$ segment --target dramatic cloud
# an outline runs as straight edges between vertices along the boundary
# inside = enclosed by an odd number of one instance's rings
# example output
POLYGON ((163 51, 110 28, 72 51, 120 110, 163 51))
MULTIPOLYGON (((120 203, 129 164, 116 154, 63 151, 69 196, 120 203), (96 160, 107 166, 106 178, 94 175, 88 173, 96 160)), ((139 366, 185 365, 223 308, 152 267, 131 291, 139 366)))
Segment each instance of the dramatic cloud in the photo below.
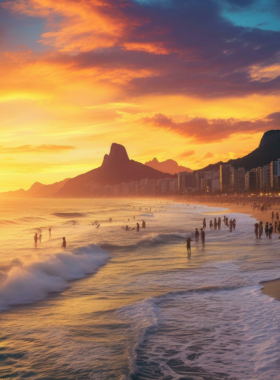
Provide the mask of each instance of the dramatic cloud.
POLYGON ((214 157, 214 154, 212 152, 208 152, 204 154, 202 158, 205 159, 214 157))
POLYGON ((189 150, 191 151, 187 151, 183 152, 177 156, 175 157, 179 159, 184 159, 191 156, 195 154, 195 151, 193 150, 189 150))
MULTIPOLYGON (((99 79, 117 82, 120 75, 123 92, 130 95, 159 94, 182 94, 203 97, 245 96, 252 94, 274 94, 280 92, 280 69, 273 79, 265 77, 254 78, 251 74, 252 67, 262 69, 279 63, 280 51, 280 32, 248 28, 234 25, 221 15, 221 2, 213 0, 178 0, 147 2, 138 3, 132 0, 76 1, 72 0, 62 0, 58 2, 54 0, 19 0, 3 4, 14 11, 53 20, 55 15, 59 16, 55 24, 51 23, 54 30, 44 33, 41 42, 55 47, 59 52, 45 59, 57 65, 63 65, 69 70, 100 69, 103 74, 99 79)), ((254 1, 228 0, 228 3, 241 7, 251 5, 254 1)), ((101 74, 93 70, 92 75, 97 77, 101 74)))
POLYGON ((47 145, 42 145, 36 146, 28 145, 24 145, 22 146, 4 148, 6 147, 0 147, 0 154, 37 154, 52 153, 50 154, 57 153, 61 153, 68 152, 69 150, 73 150, 76 148, 72 146, 47 145))
POLYGON ((229 137, 234 134, 247 134, 257 132, 263 132, 269 129, 280 128, 280 112, 269 114, 266 118, 252 121, 245 121, 233 119, 213 119, 209 120, 205 118, 194 118, 181 122, 175 122, 173 119, 169 118, 162 114, 158 114, 153 117, 143 119, 143 121, 152 124, 154 127, 161 128, 178 133, 186 137, 193 138, 196 142, 203 143, 218 141, 220 141, 229 137))

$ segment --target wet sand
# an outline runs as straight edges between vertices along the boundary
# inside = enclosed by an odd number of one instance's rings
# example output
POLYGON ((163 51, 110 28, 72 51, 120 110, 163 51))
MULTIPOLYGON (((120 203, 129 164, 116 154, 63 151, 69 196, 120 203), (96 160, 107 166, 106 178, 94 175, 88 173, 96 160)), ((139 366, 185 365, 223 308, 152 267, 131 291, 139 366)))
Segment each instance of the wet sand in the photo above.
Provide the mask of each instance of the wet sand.
POLYGON ((262 282, 261 285, 265 287, 262 290, 263 293, 280 301, 280 279, 276 279, 278 280, 274 280, 266 282, 262 282))

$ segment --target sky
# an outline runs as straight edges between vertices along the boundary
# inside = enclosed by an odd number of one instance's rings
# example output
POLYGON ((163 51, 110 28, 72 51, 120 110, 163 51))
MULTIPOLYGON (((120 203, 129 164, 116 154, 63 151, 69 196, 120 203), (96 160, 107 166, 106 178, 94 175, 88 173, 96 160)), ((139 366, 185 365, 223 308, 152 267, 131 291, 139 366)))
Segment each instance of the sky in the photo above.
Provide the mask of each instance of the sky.
POLYGON ((156 157, 160 161, 173 158, 180 164, 195 170, 213 163, 243 156, 256 148, 264 131, 280 128, 280 0, 9 0, 0 0, 0 191, 27 189, 36 181, 48 184, 78 175, 101 165, 104 154, 108 153, 113 142, 124 145, 131 159, 144 163, 156 157))

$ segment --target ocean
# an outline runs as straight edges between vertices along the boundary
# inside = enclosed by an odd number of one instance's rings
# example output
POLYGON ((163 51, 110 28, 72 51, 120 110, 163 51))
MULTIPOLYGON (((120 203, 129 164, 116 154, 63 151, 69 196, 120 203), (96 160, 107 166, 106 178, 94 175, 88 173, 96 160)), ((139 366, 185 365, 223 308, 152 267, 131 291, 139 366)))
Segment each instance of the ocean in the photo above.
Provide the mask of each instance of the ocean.
POLYGON ((263 380, 280 379, 280 302, 262 293, 260 282, 280 277, 280 241, 277 234, 270 239, 256 240, 254 233, 254 219, 244 214, 230 214, 223 208, 178 204, 163 200, 147 199, 29 199, 0 201, 0 379, 21 379, 164 380, 263 380), (204 216, 207 221, 206 244, 192 242, 192 255, 188 258, 184 240, 193 234, 195 228, 201 228, 204 216), (224 215, 237 220, 236 230, 232 232, 223 224, 221 230, 209 230, 209 220, 224 215), (124 231, 124 226, 134 227, 146 220, 146 229, 124 231), (42 233, 42 242, 34 247, 34 232, 42 233), (66 237, 67 249, 61 250, 62 237, 66 237), (48 231, 52 227, 52 237, 48 231))

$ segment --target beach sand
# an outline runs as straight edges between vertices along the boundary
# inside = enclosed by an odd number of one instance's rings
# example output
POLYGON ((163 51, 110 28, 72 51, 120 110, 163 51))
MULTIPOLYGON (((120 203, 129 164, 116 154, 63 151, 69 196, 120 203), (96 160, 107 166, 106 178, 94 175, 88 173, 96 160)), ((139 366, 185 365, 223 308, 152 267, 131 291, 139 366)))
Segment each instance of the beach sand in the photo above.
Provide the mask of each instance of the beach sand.
POLYGON ((266 282, 262 282, 261 285, 265 287, 262 290, 263 293, 280 301, 280 279, 275 279, 277 280, 274 280, 266 282))

